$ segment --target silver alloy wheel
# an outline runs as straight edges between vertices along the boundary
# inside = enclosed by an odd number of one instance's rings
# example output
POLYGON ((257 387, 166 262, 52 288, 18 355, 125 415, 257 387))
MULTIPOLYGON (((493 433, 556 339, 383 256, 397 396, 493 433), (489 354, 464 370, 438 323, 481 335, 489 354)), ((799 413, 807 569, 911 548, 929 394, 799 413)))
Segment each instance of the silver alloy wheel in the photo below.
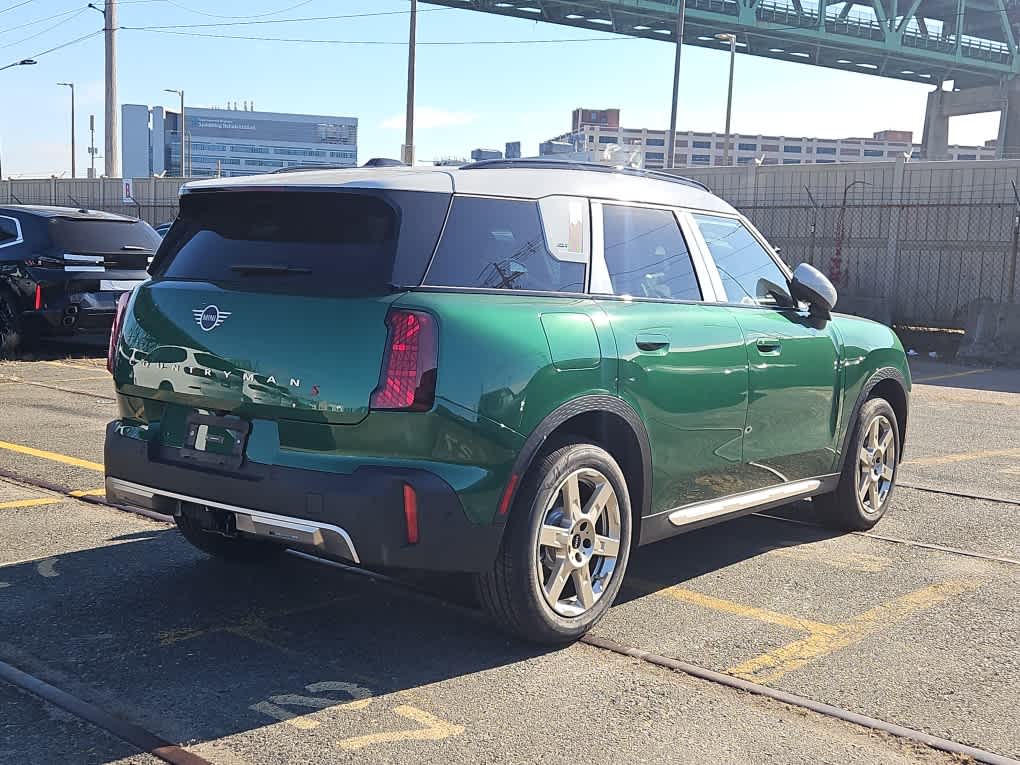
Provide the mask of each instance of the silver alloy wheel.
POLYGON ((859 451, 859 468, 857 490, 864 511, 869 514, 874 514, 880 511, 893 485, 897 461, 894 425, 886 416, 880 414, 873 418, 864 431, 865 435, 859 451))
POLYGON ((543 522, 538 535, 536 567, 541 588, 548 604, 558 615, 575 618, 591 609, 604 593, 616 568, 621 546, 621 519, 618 498, 610 480, 595 468, 582 468, 566 476, 551 497, 543 515, 543 522))

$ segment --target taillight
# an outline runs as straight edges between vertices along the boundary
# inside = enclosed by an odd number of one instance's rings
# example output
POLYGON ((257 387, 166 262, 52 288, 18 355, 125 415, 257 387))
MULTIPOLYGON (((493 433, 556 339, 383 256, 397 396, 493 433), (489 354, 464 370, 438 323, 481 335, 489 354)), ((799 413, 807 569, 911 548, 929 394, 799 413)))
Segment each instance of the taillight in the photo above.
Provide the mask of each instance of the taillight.
POLYGON ((116 350, 123 324, 124 317, 131 294, 130 292, 124 292, 119 297, 117 303, 115 316, 111 331, 108 349, 107 364, 107 369, 112 375, 116 356, 116 350))
POLYGON ((42 306, 42 297, 41 286, 37 284, 35 288, 34 301, 34 310, 41 310, 42 306))
POLYGON ((387 342, 378 386, 372 394, 370 402, 371 409, 426 411, 432 407, 435 395, 437 359, 437 343, 435 321, 430 314, 418 311, 400 310, 391 310, 386 319, 388 330, 387 342))

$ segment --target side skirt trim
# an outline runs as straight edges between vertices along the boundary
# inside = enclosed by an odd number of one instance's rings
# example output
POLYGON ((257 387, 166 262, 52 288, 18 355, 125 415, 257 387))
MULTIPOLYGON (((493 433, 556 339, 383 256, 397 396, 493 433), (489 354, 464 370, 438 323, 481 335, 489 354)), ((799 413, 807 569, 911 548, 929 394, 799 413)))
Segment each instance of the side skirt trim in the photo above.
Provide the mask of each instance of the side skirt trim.
POLYGON ((825 491, 823 483, 827 477, 805 479, 744 493, 684 506, 669 512, 668 518, 673 525, 678 527, 697 522, 742 511, 757 509, 761 506, 808 496, 825 491))

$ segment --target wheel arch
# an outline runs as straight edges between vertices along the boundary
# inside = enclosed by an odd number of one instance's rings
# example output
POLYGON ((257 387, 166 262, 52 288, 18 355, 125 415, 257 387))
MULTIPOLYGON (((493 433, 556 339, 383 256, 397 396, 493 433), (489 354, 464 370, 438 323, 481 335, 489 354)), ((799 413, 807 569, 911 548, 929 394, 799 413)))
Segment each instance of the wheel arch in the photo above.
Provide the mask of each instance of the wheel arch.
POLYGON ((632 540, 639 540, 641 519, 651 504, 651 451, 647 430, 636 411, 620 399, 611 396, 591 395, 578 398, 560 406, 545 417, 527 438, 514 464, 510 481, 504 494, 500 509, 512 507, 520 482, 550 439, 566 435, 576 436, 597 444, 611 454, 620 466, 627 481, 633 521, 632 540))
POLYGON ((907 419, 909 411, 909 399, 906 378, 900 370, 894 367, 883 367, 874 371, 862 387, 847 422, 841 445, 840 473, 842 472, 848 453, 849 442, 853 432, 853 424, 856 420, 862 407, 868 400, 880 397, 888 401, 896 415, 900 444, 898 459, 902 462, 907 428, 907 419))

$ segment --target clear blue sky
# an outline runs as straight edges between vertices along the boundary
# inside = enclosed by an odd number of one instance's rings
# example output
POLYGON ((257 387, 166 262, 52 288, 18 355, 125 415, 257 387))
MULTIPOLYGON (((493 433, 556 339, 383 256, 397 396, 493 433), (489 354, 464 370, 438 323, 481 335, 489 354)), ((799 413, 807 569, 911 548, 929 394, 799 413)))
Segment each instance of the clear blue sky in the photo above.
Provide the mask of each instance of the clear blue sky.
MULTIPOLYGON (((392 41, 394 45, 318 44, 205 38, 125 29, 119 32, 120 103, 177 104, 163 88, 183 88, 190 105, 210 106, 252 99, 259 110, 347 115, 360 119, 359 158, 398 156, 403 136, 408 1, 392 0, 121 0, 120 24, 125 27, 230 22, 236 25, 183 30, 192 33, 287 37, 305 40, 392 41), (390 15, 287 23, 235 23, 293 18, 396 11, 390 15)), ((662 128, 668 124, 673 48, 663 42, 621 39, 524 45, 419 45, 416 142, 419 160, 466 155, 477 146, 501 148, 505 141, 523 140, 525 153, 537 153, 537 143, 567 130, 573 107, 620 107, 624 126, 662 128)), ((835 137, 862 136, 884 128, 913 130, 919 140, 927 86, 738 55, 733 128, 737 132, 835 137)), ((88 166, 88 114, 97 115, 97 145, 102 147, 103 81, 103 41, 100 35, 38 58, 38 65, 0 71, 0 138, 5 174, 44 176, 69 170, 68 91, 54 83, 73 80, 78 87, 78 173, 88 166)), ((102 17, 79 0, 0 0, 0 67, 102 28, 102 17)), ((461 10, 444 9, 423 3, 419 17, 419 42, 482 40, 536 40, 607 37, 600 33, 461 10)), ((728 54, 691 47, 684 51, 679 127, 723 131, 728 54)), ((996 135, 996 115, 953 119, 950 138, 953 143, 979 143, 996 135)))

